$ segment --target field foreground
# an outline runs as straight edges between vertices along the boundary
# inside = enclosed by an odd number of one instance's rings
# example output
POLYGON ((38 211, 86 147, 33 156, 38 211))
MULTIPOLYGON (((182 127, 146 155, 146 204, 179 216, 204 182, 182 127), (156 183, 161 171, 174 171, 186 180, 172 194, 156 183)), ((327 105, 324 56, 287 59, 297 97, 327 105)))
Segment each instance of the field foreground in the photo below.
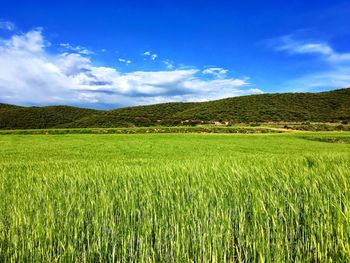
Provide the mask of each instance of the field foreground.
POLYGON ((293 133, 289 134, 146 134, 124 135, 102 134, 36 135, 1 135, 0 141, 0 262, 52 262, 56 261, 73 262, 123 261, 158 262, 288 262, 303 261, 322 262, 326 261, 345 262, 350 261, 350 135, 346 133, 293 133))

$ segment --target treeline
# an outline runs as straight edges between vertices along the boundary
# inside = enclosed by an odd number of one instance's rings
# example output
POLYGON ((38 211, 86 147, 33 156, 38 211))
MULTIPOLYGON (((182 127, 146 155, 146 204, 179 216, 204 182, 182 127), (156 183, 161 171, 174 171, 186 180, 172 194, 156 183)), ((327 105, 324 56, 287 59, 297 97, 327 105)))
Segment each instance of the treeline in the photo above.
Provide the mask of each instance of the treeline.
POLYGON ((193 103, 168 103, 144 106, 131 107, 105 111, 79 108, 66 106, 32 107, 22 107, 0 103, 0 129, 35 129, 60 128, 127 127, 133 127, 195 125, 213 123, 231 124, 238 123, 283 122, 341 122, 346 123, 350 122, 350 88, 317 93, 299 93, 267 94, 236 97, 207 102, 193 103))

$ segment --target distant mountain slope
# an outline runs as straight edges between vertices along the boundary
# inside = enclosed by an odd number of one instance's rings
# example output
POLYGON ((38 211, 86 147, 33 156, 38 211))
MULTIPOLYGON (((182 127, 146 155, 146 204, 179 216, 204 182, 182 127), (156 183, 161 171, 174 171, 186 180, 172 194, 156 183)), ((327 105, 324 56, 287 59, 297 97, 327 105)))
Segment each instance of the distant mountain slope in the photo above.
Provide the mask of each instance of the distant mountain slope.
POLYGON ((95 110, 79 108, 67 106, 59 106, 37 107, 21 107, 10 105, 0 104, 0 129, 31 129, 50 128, 58 126, 66 123, 70 123, 76 120, 80 119, 93 113, 98 111, 95 110))
POLYGON ((267 94, 248 96, 230 98, 198 104, 197 106, 182 112, 175 116, 184 119, 194 119, 207 120, 218 119, 236 122, 250 122, 283 121, 318 121, 322 122, 349 119, 350 115, 350 88, 328 92, 316 93, 296 93, 274 94, 267 94))
POLYGON ((291 121, 333 122, 345 120, 350 121, 350 88, 317 93, 294 93, 254 95, 230 98, 213 101, 196 103, 168 103, 124 108, 113 110, 103 111, 64 106, 34 107, 22 107, 4 104, 0 104, 0 129, 9 129, 47 128, 115 127, 194 124, 215 122, 217 121, 237 123, 291 121))

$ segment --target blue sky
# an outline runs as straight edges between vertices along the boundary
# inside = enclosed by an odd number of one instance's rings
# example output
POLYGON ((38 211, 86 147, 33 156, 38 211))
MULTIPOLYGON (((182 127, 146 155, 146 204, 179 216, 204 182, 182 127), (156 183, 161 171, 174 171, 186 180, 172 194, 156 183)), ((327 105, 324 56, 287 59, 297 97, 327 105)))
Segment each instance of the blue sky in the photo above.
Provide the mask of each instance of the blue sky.
POLYGON ((41 105, 64 104, 100 108, 108 108, 173 101, 202 101, 234 96, 272 92, 308 92, 328 90, 350 86, 350 1, 344 1, 141 1, 14 1, 1 3, 0 13, 0 102, 24 105, 41 105))

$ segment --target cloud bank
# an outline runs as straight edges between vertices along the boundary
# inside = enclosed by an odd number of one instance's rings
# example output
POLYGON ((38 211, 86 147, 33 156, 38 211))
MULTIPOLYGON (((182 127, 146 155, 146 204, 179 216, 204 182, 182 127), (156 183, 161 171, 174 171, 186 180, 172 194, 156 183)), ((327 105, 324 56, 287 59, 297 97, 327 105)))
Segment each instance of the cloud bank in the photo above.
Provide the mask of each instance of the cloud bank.
POLYGON ((52 54, 47 51, 48 42, 44 38, 41 29, 36 29, 23 34, 14 35, 10 38, 0 42, 0 102, 24 105, 38 105, 65 104, 85 106, 104 105, 115 107, 173 101, 202 101, 247 94, 262 93, 262 90, 249 88, 248 79, 227 78, 221 75, 227 71, 215 69, 206 70, 205 74, 212 73, 212 78, 206 78, 200 69, 176 69, 150 72, 138 71, 123 73, 112 67, 95 66, 90 57, 91 52, 80 46, 75 47, 69 44, 60 44, 61 48, 64 48, 64 52, 52 54))

